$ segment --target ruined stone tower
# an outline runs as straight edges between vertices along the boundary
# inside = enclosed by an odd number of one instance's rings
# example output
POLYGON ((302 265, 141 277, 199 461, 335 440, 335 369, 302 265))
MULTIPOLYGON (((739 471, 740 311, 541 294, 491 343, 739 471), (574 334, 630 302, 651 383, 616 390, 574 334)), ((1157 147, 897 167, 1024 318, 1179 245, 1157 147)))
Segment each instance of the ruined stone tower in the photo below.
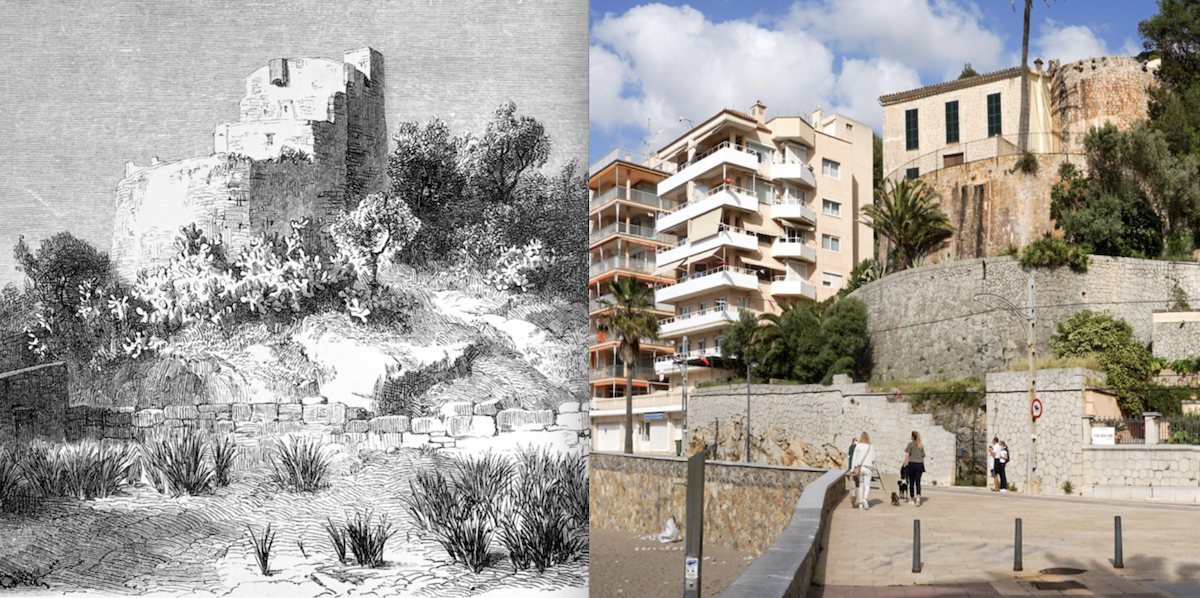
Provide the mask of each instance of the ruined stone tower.
POLYGON ((273 58, 246 78, 246 93, 240 103, 240 121, 218 125, 214 133, 214 155, 141 166, 127 163, 126 174, 117 187, 112 258, 122 278, 133 279, 139 270, 167 263, 179 228, 194 223, 213 239, 219 237, 232 252, 262 232, 289 233, 291 221, 309 218, 316 226, 324 225, 341 210, 354 207, 363 196, 385 189, 388 142, 384 110, 384 65, 382 55, 369 47, 346 52, 342 61, 320 58, 273 58))

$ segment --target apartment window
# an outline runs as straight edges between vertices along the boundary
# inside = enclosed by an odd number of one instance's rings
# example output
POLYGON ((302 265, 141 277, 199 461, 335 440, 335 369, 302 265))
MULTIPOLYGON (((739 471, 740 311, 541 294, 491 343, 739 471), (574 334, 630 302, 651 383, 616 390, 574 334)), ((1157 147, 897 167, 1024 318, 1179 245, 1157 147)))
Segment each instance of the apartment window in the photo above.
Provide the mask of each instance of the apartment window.
POLYGON ((906 142, 906 150, 913 150, 918 149, 918 113, 917 109, 910 109, 905 112, 906 142))
POLYGON ((826 288, 837 289, 841 288, 842 275, 829 272, 823 272, 822 277, 822 286, 826 288))
POLYGON ((737 297, 737 305, 739 309, 747 309, 747 297, 737 297))
POLYGON ((840 177, 839 170, 840 172, 840 167, 839 163, 826 159, 822 159, 822 171, 824 176, 832 178, 839 179, 840 177))
POLYGON ((706 341, 705 339, 701 339, 698 343, 698 348, 701 353, 704 353, 706 349, 706 341))
POLYGON ((803 243, 806 237, 804 231, 799 229, 789 227, 786 230, 787 239, 791 242, 798 242, 803 243))
POLYGON ((829 235, 822 235, 822 249, 833 252, 840 252, 840 239, 841 238, 829 235))
POLYGON ((758 155, 758 160, 760 164, 769 164, 773 162, 773 158, 774 150, 766 146, 757 144, 752 142, 747 142, 746 146, 749 153, 758 155))
POLYGON ((988 137, 996 136, 1001 134, 1001 93, 987 95, 987 110, 988 132, 988 137))
POLYGON ((946 143, 959 143, 959 120, 958 101, 953 101, 945 103, 945 114, 946 122, 945 126, 946 134, 946 143))
POLYGON ((723 337, 714 337, 714 349, 715 353, 720 351, 721 342, 723 337))
POLYGON ((906 179, 916 179, 919 175, 919 167, 906 168, 906 179))
POLYGON ((688 319, 690 316, 692 310, 691 306, 682 306, 679 310, 679 315, 680 319, 688 319))
POLYGON ((681 350, 683 354, 689 353, 690 351, 690 341, 687 341, 682 343, 682 348, 681 350))
POLYGON ((703 302, 702 302, 700 303, 699 304, 698 310, 701 314, 702 313, 706 310, 707 304, 703 302))
POLYGON ((831 216, 840 217, 840 209, 841 203, 827 198, 823 199, 822 208, 822 213, 831 216))

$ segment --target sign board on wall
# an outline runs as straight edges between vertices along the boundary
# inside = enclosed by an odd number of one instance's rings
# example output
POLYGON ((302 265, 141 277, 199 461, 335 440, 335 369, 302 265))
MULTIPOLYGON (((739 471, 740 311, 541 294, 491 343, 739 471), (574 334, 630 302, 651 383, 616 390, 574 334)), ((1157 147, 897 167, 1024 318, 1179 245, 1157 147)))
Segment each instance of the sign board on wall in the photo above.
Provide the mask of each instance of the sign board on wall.
POLYGON ((1092 445, 1115 445, 1115 428, 1111 427, 1094 427, 1091 429, 1092 437, 1092 445))

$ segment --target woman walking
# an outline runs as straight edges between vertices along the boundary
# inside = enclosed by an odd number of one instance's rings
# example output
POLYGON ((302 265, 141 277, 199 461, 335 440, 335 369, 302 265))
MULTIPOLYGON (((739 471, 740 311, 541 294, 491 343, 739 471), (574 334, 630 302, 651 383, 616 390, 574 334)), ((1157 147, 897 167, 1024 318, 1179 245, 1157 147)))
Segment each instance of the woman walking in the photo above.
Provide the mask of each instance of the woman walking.
POLYGON ((920 480, 924 471, 924 452, 919 432, 914 430, 911 436, 912 440, 908 444, 906 448, 905 462, 907 465, 909 480, 909 490, 910 496, 915 497, 908 502, 919 507, 921 502, 920 480))
POLYGON ((873 448, 870 443, 870 436, 864 431, 856 447, 852 464, 852 471, 859 479, 859 494, 857 506, 864 509, 870 509, 868 497, 874 464, 873 448))
POLYGON ((849 448, 848 453, 848 469, 851 488, 851 493, 852 501, 857 507, 857 501, 858 489, 857 478, 853 473, 852 465, 854 461, 854 453, 858 442, 858 438, 852 438, 852 443, 849 448))

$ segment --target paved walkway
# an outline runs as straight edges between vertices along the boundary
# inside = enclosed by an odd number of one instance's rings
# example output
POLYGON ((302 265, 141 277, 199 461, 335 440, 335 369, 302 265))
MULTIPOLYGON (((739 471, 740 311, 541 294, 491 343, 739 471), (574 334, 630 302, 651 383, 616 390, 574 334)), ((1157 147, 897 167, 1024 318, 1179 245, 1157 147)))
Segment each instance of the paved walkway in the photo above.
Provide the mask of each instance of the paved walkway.
POLYGON ((871 490, 871 510, 853 509, 848 497, 835 508, 823 551, 814 574, 815 583, 826 586, 872 586, 865 588, 825 588, 825 598, 902 598, 911 594, 890 592, 919 590, 911 588, 886 589, 876 586, 911 586, 918 583, 950 587, 919 591, 947 591, 956 596, 1002 596, 1048 593, 1034 589, 1030 582, 1077 580, 1088 588, 1054 593, 1107 595, 1130 594, 1200 597, 1200 586, 1185 585, 1200 581, 1200 505, 1060 497, 1030 497, 1013 493, 995 493, 982 489, 937 488, 924 488, 925 502, 920 508, 905 504, 894 508, 879 489, 871 490), (1023 519, 1023 572, 1013 572, 1014 519, 1023 519), (922 573, 912 573, 913 519, 921 520, 922 573), (1114 569, 1114 516, 1122 516, 1124 569, 1114 569), (1087 573, 1072 576, 1046 575, 1038 572, 1053 567, 1081 568, 1087 573), (1170 583, 1183 583, 1173 591, 1165 588, 1170 583))

